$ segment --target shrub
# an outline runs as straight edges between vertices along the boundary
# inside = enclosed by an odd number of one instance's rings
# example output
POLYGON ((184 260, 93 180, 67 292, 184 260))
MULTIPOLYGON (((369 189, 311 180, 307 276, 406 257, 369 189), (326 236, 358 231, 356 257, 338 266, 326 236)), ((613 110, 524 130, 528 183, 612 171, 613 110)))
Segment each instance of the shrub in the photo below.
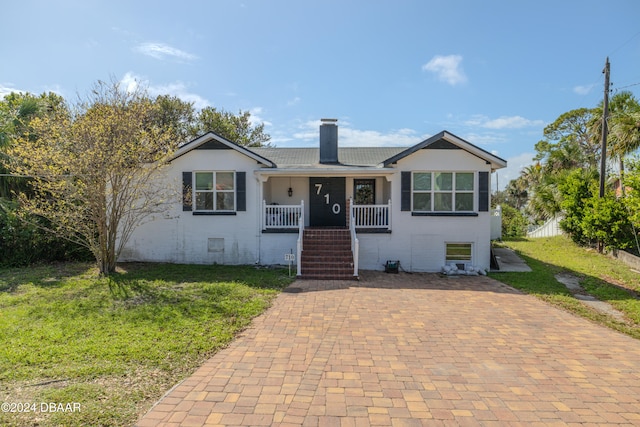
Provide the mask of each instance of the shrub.
POLYGON ((46 225, 45 219, 35 217, 29 217, 29 222, 22 221, 17 215, 15 209, 15 204, 5 200, 0 203, 0 255, 0 266, 7 267, 27 266, 36 263, 63 261, 87 261, 92 259, 91 254, 84 248, 78 245, 56 237, 38 227, 38 225, 46 225))

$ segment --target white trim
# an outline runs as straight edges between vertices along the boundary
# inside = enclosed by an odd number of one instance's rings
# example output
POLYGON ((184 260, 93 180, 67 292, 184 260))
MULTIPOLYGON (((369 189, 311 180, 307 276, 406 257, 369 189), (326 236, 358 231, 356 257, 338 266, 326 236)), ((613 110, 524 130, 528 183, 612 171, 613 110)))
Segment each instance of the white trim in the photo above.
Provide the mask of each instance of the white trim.
POLYGON ((442 212, 465 213, 471 213, 478 212, 477 202, 479 191, 479 179, 477 171, 469 170, 411 170, 411 212, 419 212, 438 213, 442 212), (435 190, 435 174, 443 174, 448 173, 452 175, 452 179, 451 183, 452 187, 450 191, 440 190, 435 190), (432 210, 416 210, 414 207, 414 193, 423 194, 431 194, 430 201, 432 210), (452 209, 445 211, 435 209, 435 193, 451 194, 451 199, 452 209), (414 190, 414 180, 415 174, 427 174, 431 174, 431 188, 428 190, 414 190), (472 194, 473 197, 471 210, 456 210, 456 194, 472 194), (472 190, 456 190, 456 182, 458 174, 470 174, 473 178, 473 186, 472 190))
POLYGON ((500 158, 458 137, 444 130, 443 140, 444 139, 456 145, 474 155, 478 157, 492 163, 492 169, 498 169, 503 168, 507 166, 506 160, 500 158))
POLYGON ((397 173, 398 169, 378 168, 367 168, 369 167, 359 168, 355 167, 351 168, 323 168, 294 168, 260 169, 254 171, 254 174, 259 177, 265 182, 268 177, 275 176, 303 176, 307 177, 320 176, 334 176, 375 177, 384 176, 389 177, 397 173))
POLYGON ((195 170, 191 172, 192 174, 192 211, 195 213, 206 213, 215 212, 226 213, 237 212, 237 171, 231 170, 195 170), (233 180, 233 190, 220 190, 216 189, 217 177, 217 173, 228 173, 232 174, 233 180), (233 209, 216 209, 217 202, 216 197, 217 193, 230 193, 233 192, 233 209), (205 193, 213 193, 213 209, 198 209, 196 202, 197 194, 198 192, 205 193), (210 190, 197 190, 197 184, 196 173, 204 174, 212 174, 213 180, 213 188, 210 190))
POLYGON ((255 160, 259 163, 271 167, 275 167, 275 164, 271 161, 256 154, 250 150, 244 147, 234 143, 212 132, 209 132, 183 145, 173 154, 169 160, 170 162, 210 141, 217 141, 230 148, 255 160))

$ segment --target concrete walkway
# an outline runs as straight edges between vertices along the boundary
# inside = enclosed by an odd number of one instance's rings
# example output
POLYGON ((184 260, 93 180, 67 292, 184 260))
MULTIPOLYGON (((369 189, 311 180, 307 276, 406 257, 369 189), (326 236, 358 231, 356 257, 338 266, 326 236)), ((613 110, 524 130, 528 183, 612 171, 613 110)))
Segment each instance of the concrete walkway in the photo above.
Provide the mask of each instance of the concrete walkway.
POLYGON ((495 255, 500 269, 494 272, 532 272, 531 268, 526 264, 524 260, 517 255, 515 251, 509 248, 501 247, 494 247, 493 251, 495 255))
POLYGON ((640 342, 562 311, 486 277, 443 277, 433 274, 392 274, 365 272, 359 282, 297 281, 239 338, 208 361, 191 376, 168 393, 157 405, 138 422, 137 426, 268 425, 293 426, 384 426, 453 425, 472 426, 537 425, 541 426, 640 425, 640 342))

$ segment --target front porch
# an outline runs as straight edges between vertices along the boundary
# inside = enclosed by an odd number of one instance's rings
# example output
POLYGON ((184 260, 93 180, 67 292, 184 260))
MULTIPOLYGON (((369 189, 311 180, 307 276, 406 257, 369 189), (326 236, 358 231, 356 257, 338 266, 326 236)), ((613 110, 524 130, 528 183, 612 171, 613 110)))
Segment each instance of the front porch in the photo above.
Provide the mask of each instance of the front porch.
POLYGON ((359 278, 359 240, 356 232, 391 232, 391 200, 385 205, 356 205, 352 198, 345 203, 348 207, 346 221, 348 227, 309 227, 305 221, 305 205, 303 200, 297 205, 288 205, 268 204, 264 199, 262 203, 262 233, 297 233, 296 250, 296 260, 297 276, 306 278, 321 279, 340 279, 359 278))
POLYGON ((297 276, 306 278, 341 279, 358 277, 359 251, 358 233, 391 233, 392 222, 391 189, 392 174, 388 171, 370 170, 349 171, 342 168, 335 169, 295 171, 263 170, 256 174, 261 185, 259 194, 261 202, 260 225, 262 240, 279 252, 284 245, 275 246, 277 242, 285 242, 289 248, 294 247, 297 276), (388 203, 380 203, 383 199, 388 203))
MULTIPOLYGON (((352 199, 348 199, 347 204, 346 226, 350 227, 352 221, 357 232, 391 232, 391 216, 392 208, 390 199, 387 204, 373 205, 359 205, 354 203, 352 199)), ((301 220, 304 221, 305 215, 303 215, 305 208, 304 200, 297 205, 280 205, 276 203, 268 204, 266 200, 262 201, 262 228, 263 232, 298 232, 301 220)), ((305 227, 309 227, 309 222, 301 224, 305 227)))

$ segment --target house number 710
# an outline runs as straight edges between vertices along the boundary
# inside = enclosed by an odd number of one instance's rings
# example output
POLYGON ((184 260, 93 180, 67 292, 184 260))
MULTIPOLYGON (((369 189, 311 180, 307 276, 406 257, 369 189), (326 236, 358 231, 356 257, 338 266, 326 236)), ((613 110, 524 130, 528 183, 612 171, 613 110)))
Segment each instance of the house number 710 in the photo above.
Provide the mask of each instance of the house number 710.
MULTIPOLYGON (((337 203, 335 203, 332 207, 332 212, 335 214, 339 214, 341 210, 341 206, 337 203)), ((317 183, 315 184, 316 190, 316 195, 320 195, 322 188, 322 183, 317 183)), ((324 195, 326 205, 330 203, 330 194, 328 193, 324 195)))

